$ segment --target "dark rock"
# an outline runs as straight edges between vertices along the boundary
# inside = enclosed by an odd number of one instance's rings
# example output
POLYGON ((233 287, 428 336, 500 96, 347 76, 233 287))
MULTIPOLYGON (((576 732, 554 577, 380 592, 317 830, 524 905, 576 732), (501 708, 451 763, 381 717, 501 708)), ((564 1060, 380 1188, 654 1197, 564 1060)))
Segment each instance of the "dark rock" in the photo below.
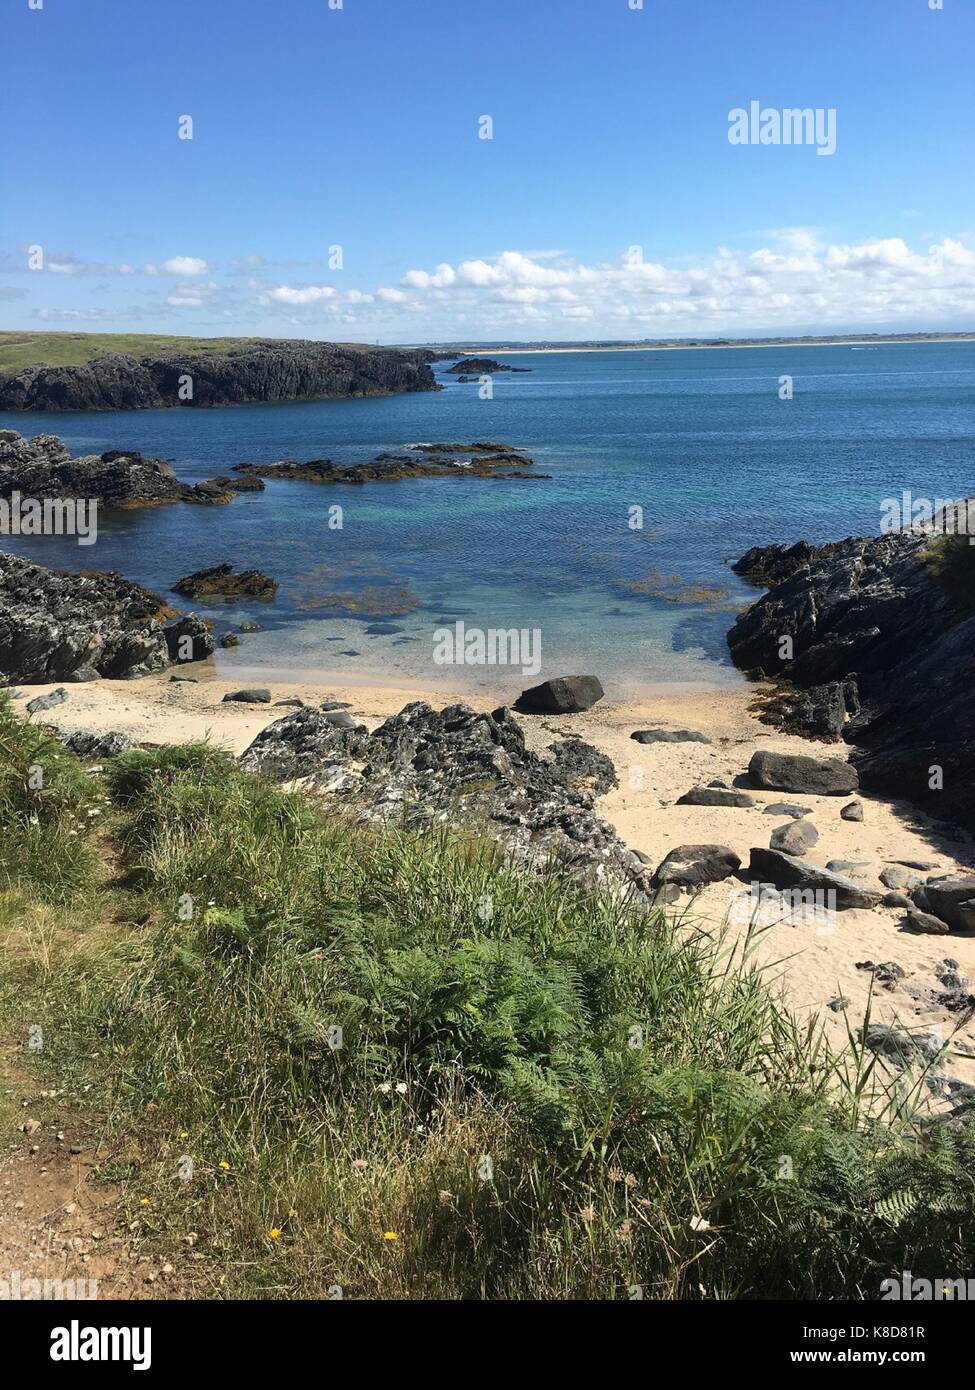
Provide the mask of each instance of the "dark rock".
POLYGON ((171 662, 161 621, 172 614, 160 597, 114 573, 91 571, 73 574, 47 569, 14 555, 0 554, 0 683, 18 681, 36 685, 71 679, 78 673, 116 680, 161 672, 171 662))
POLYGON ((866 1047, 902 1067, 920 1061, 931 1063, 939 1056, 944 1047, 943 1041, 933 1032, 911 1035, 892 1026, 876 1023, 870 1023, 861 1029, 860 1036, 866 1047))
POLYGON ((445 825, 498 841, 513 865, 538 870, 553 865, 587 882, 617 889, 649 891, 649 876, 640 860, 594 812, 595 797, 617 781, 610 760, 578 738, 554 743, 547 758, 528 751, 520 724, 505 707, 484 715, 460 704, 438 711, 416 701, 370 734, 360 727, 339 728, 321 711, 301 710, 265 728, 241 757, 241 767, 285 778, 301 777, 357 823, 372 824, 445 825))
POLYGON ((909 890, 922 882, 916 876, 901 868, 894 866, 888 866, 879 875, 881 883, 887 888, 893 890, 909 890))
POLYGON ((709 744, 713 741, 699 732, 684 730, 645 729, 636 731, 630 735, 632 739, 642 744, 695 742, 709 744))
POLYGON ((418 478, 514 478, 544 476, 523 471, 533 468, 533 460, 526 455, 515 452, 508 444, 478 443, 416 444, 404 453, 381 453, 367 463, 341 464, 324 457, 304 462, 288 459, 266 464, 241 463, 234 466, 237 473, 274 479, 329 484, 360 485, 373 482, 390 482, 418 478))
POLYGON ((305 708, 305 702, 299 697, 292 698, 276 701, 274 703, 276 707, 305 708))
POLYGON ((190 613, 170 624, 164 629, 164 633, 170 660, 178 664, 185 664, 205 659, 214 653, 215 645, 212 630, 208 624, 195 613, 190 613))
POLYGON ((247 343, 225 354, 176 355, 162 359, 110 354, 79 366, 56 367, 34 366, 0 377, 0 410, 56 411, 137 409, 174 406, 194 407, 255 402, 389 395, 407 391, 440 389, 429 366, 427 351, 371 347, 340 347, 329 343, 277 340, 247 343), (181 378, 191 377, 194 391, 191 401, 180 397, 181 378))
POLYGON ((889 908, 909 910, 912 906, 910 898, 904 893, 897 891, 889 891, 881 898, 881 905, 889 908))
POLYGON ((910 930, 921 934, 940 935, 949 934, 951 930, 950 926, 940 918, 929 913, 924 912, 911 905, 906 912, 906 925, 910 930))
POLYGON ((841 808, 840 816, 843 820, 851 822, 863 822, 864 818, 863 806, 861 802, 856 800, 841 808))
POLYGON ((170 683, 199 683, 199 678, 185 675, 174 674, 170 676, 170 683))
POLYGON ((97 732, 82 730, 76 730, 59 735, 65 748, 82 761, 95 761, 114 757, 128 750, 134 746, 132 738, 125 731, 109 731, 97 732))
MULTIPOLYGON (((194 488, 181 483, 170 465, 158 459, 144 458, 135 451, 114 450, 103 454, 72 458, 66 445, 56 436, 40 434, 28 440, 12 430, 0 431, 0 497, 8 498, 15 490, 25 497, 41 499, 95 499, 100 506, 130 509, 198 499, 194 488)), ((4 379, 0 378, 0 396, 4 379)))
POLYGON ((489 358, 470 357, 464 359, 446 370, 448 373, 468 378, 475 378, 481 375, 492 375, 500 372, 527 371, 532 369, 522 368, 518 369, 489 358))
POLYGON ((26 707, 29 714, 33 714, 47 711, 69 700, 69 693, 61 687, 42 696, 36 697, 28 702, 26 707))
POLYGON ((278 587, 278 581, 253 568, 234 574, 232 564, 226 563, 195 572, 179 580, 174 587, 175 592, 194 599, 205 597, 245 597, 263 599, 273 599, 278 587))
POLYGON ((771 848, 791 855, 802 856, 818 842, 818 831, 812 822, 807 819, 791 821, 773 830, 770 841, 771 848))
POLYGON ((924 893, 930 911, 945 922, 954 930, 967 930, 975 926, 975 918, 967 904, 975 898, 975 875, 953 874, 930 880, 924 885, 924 893))
POLYGON ((271 700, 271 695, 269 690, 265 688, 248 688, 225 694, 222 702, 235 702, 268 704, 271 700))
POLYGON ((763 814, 779 816, 786 815, 795 819, 799 819, 811 813, 813 807, 804 807, 796 804, 780 802, 770 803, 763 808, 763 814))
POLYGON ((320 708, 324 711, 343 709, 348 709, 352 707, 351 703, 332 700, 321 702, 320 708))
POLYGON ((240 637, 235 633, 229 632, 220 637, 220 646, 226 649, 235 648, 240 645, 240 637))
POLYGON ((748 879, 769 882, 780 888, 796 888, 835 894, 835 904, 838 909, 873 907, 880 901, 880 895, 849 879, 801 859, 771 848, 751 848, 748 879))
POLYGON ((519 711, 563 714, 585 712, 604 696, 603 686, 595 676, 569 676, 547 680, 521 693, 515 706, 519 711))
POLYGON ((898 963, 891 961, 876 964, 871 961, 855 962, 855 969, 868 970, 872 972, 876 981, 888 989, 892 989, 905 978, 906 972, 898 963))
POLYGON ((754 753, 750 761, 748 771, 754 784, 765 789, 823 795, 841 795, 857 789, 858 777, 855 769, 846 763, 797 755, 761 750, 754 753))
POLYGON ((939 866, 936 861, 912 859, 892 859, 885 862, 898 865, 921 872, 936 870, 939 866))
POLYGON ((728 789, 706 787, 694 787, 678 799, 676 805, 692 805, 716 807, 741 808, 753 807, 755 803, 754 799, 746 793, 728 789))
POLYGON ((855 747, 852 758, 865 788, 915 801, 941 818, 951 818, 975 830, 975 688, 967 655, 975 645, 975 616, 965 581, 974 554, 964 535, 940 537, 935 551, 929 535, 911 530, 848 540, 791 554, 780 547, 750 552, 738 566, 777 585, 737 620, 728 638, 733 658, 741 668, 804 688, 855 679, 861 709, 846 724, 842 736, 855 747), (792 660, 779 659, 781 636, 792 637, 792 660), (941 778, 931 777, 934 767, 941 768, 941 778))
POLYGON ((400 626, 393 623, 374 623, 367 626, 365 630, 367 635, 390 635, 402 633, 405 630, 400 626))
POLYGON ((728 878, 738 870, 741 862, 739 856, 726 846, 712 845, 685 845, 677 847, 668 853, 656 870, 653 881, 655 885, 671 883, 684 887, 693 888, 728 878))
POLYGON ((848 1007, 850 1003, 849 997, 844 996, 838 996, 830 1000, 828 1006, 833 1012, 845 1011, 848 1007))
POLYGON ((239 629, 242 634, 258 633, 262 631, 261 625, 253 619, 244 619, 239 624, 239 629))

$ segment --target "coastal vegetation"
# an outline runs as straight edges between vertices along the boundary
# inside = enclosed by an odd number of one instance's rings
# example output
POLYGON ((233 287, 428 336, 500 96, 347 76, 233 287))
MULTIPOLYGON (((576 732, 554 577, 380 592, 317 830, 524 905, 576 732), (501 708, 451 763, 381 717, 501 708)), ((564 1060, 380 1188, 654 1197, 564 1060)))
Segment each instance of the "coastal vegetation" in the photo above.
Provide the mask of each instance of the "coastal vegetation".
POLYGON ((2 700, 0 722, 0 1018, 38 1084, 55 1088, 107 1154, 100 1175, 120 1190, 119 1222, 146 1248, 185 1249, 188 1277, 204 1296, 380 1298, 878 1298, 882 1279, 964 1272, 975 1254, 975 1133, 963 1113, 942 1122, 918 1117, 920 1082, 892 1087, 856 1038, 837 1056, 815 1025, 801 1026, 778 1004, 749 950, 635 900, 593 892, 572 878, 513 872, 493 845, 444 830, 364 829, 325 811, 316 799, 241 770, 231 757, 204 745, 129 751, 88 770, 2 700))

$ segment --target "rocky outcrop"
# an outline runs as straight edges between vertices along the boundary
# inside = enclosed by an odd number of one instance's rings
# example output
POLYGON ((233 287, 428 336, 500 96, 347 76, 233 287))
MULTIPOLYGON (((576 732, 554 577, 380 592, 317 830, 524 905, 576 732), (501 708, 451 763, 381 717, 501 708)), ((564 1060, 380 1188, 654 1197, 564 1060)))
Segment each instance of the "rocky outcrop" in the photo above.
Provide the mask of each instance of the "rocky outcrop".
MULTIPOLYGON (((866 789, 910 799, 940 818, 957 821, 975 832, 975 682, 971 677, 971 654, 975 647, 975 606, 972 601, 975 553, 966 536, 932 538, 908 531, 814 547, 772 547, 748 552, 736 568, 782 580, 737 620, 727 639, 735 663, 752 674, 788 681, 790 688, 808 691, 839 685, 847 714, 841 736, 854 747, 851 758, 866 789)), ((818 734, 820 724, 795 724, 799 732, 818 734)))
POLYGON ((322 710, 300 709, 264 729, 240 758, 242 768, 284 779, 307 778, 309 785, 363 824, 402 823, 419 827, 445 824, 496 840, 515 865, 538 869, 553 863, 587 882, 649 891, 646 867, 595 812, 596 799, 618 783, 612 762, 579 738, 555 743, 544 757, 527 750, 521 725, 505 707, 483 715, 462 704, 438 710, 416 701, 369 734, 361 726, 337 727, 322 710))
POLYGON ((9 498, 15 491, 25 498, 48 499, 90 499, 108 507, 131 508, 155 506, 182 501, 210 504, 231 502, 234 490, 220 486, 224 480, 216 479, 194 485, 182 484, 169 464, 159 459, 145 458, 136 451, 112 450, 102 454, 72 458, 66 445, 57 436, 41 434, 28 439, 13 430, 0 430, 0 497, 9 498))
POLYGON ((256 569, 249 569, 235 574, 231 563, 225 563, 197 571, 179 580, 174 586, 174 592, 193 599, 217 597, 222 598, 236 598, 243 597, 268 600, 273 598, 278 588, 278 581, 256 569))
POLYGON ((190 353, 159 358, 109 354, 78 366, 57 367, 37 365, 0 378, 0 409, 49 411, 108 410, 185 406, 194 407, 249 403, 371 396, 440 389, 429 366, 430 352, 368 347, 342 347, 327 343, 273 340, 247 343, 227 353, 190 353))
POLYGON ((811 863, 803 859, 776 849, 751 848, 748 876, 752 881, 767 882, 778 888, 822 893, 832 895, 826 899, 838 909, 871 907, 879 903, 881 895, 847 877, 811 863))
POLYGON ((333 484, 359 484, 405 480, 410 478, 465 477, 541 478, 545 475, 523 472, 533 466, 533 460, 506 444, 496 443, 446 444, 417 444, 400 453, 385 452, 366 463, 344 465, 325 458, 302 462, 287 460, 266 464, 242 463, 234 466, 235 471, 245 476, 333 484))
POLYGON ((491 375, 502 372, 522 373, 529 372, 531 368, 514 367, 489 358, 469 357, 461 360, 447 370, 448 374, 457 375, 469 379, 482 375, 491 375))
MULTIPOLYGON (((170 633, 164 624, 177 616, 159 596, 113 572, 90 571, 74 574, 47 569, 17 556, 0 554, 0 684, 135 678, 161 672, 171 664, 170 633)), ((202 651, 206 639, 196 630, 196 651, 202 651)))

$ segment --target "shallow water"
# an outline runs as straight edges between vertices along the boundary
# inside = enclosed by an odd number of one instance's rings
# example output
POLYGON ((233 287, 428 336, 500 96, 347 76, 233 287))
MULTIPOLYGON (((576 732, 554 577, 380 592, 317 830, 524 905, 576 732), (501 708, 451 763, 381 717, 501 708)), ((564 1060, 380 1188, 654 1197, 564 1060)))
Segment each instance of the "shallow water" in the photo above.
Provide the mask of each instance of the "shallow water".
POLYGON ((444 392, 362 400, 194 410, 0 416, 3 426, 59 434, 76 454, 125 447, 168 459, 190 483, 226 471, 236 462, 324 457, 353 462, 418 441, 499 440, 524 448, 551 482, 434 479, 345 488, 284 481, 215 509, 187 505, 100 515, 97 544, 80 548, 70 537, 4 538, 4 547, 56 567, 115 569, 165 594, 182 574, 225 560, 266 570, 281 582, 273 604, 195 605, 223 630, 250 616, 264 628, 217 658, 222 670, 327 670, 351 679, 363 674, 492 687, 501 673, 481 665, 455 671, 434 663, 434 630, 462 619, 469 629, 525 629, 540 636, 542 677, 571 669, 596 672, 619 695, 669 681, 719 686, 738 683, 723 640, 737 608, 755 597, 727 565, 756 542, 830 539, 879 531, 882 499, 909 490, 916 497, 959 497, 975 491, 971 448, 975 424, 975 343, 896 345, 504 355, 531 373, 495 376, 492 401, 446 376, 444 392), (779 400, 779 377, 794 377, 794 400, 779 400), (402 630, 369 636, 365 627, 378 619, 402 630), (343 506, 343 529, 328 528, 329 506, 343 506), (643 529, 631 528, 632 507, 643 507, 643 529))

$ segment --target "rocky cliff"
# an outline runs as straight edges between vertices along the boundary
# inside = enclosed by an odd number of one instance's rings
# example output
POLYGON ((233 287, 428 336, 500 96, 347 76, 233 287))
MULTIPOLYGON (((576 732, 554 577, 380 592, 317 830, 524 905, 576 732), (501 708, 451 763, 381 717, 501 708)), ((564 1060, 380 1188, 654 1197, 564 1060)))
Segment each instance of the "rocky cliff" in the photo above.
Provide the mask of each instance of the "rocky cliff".
POLYGON ((813 736, 844 739, 855 748, 851 756, 865 787, 920 803, 933 815, 975 828, 975 550, 964 535, 936 537, 904 531, 879 537, 855 538, 824 546, 768 547, 751 550, 733 567, 746 577, 775 586, 737 620, 728 637, 732 658, 744 670, 783 682, 767 718, 813 736))
POLYGON ((425 350, 341 347, 326 343, 272 341, 246 346, 223 355, 201 354, 141 359, 121 354, 102 356, 82 365, 61 367, 33 366, 0 378, 0 409, 54 411, 129 409, 174 406, 203 406, 379 395, 439 389, 429 365, 433 354, 425 350))

